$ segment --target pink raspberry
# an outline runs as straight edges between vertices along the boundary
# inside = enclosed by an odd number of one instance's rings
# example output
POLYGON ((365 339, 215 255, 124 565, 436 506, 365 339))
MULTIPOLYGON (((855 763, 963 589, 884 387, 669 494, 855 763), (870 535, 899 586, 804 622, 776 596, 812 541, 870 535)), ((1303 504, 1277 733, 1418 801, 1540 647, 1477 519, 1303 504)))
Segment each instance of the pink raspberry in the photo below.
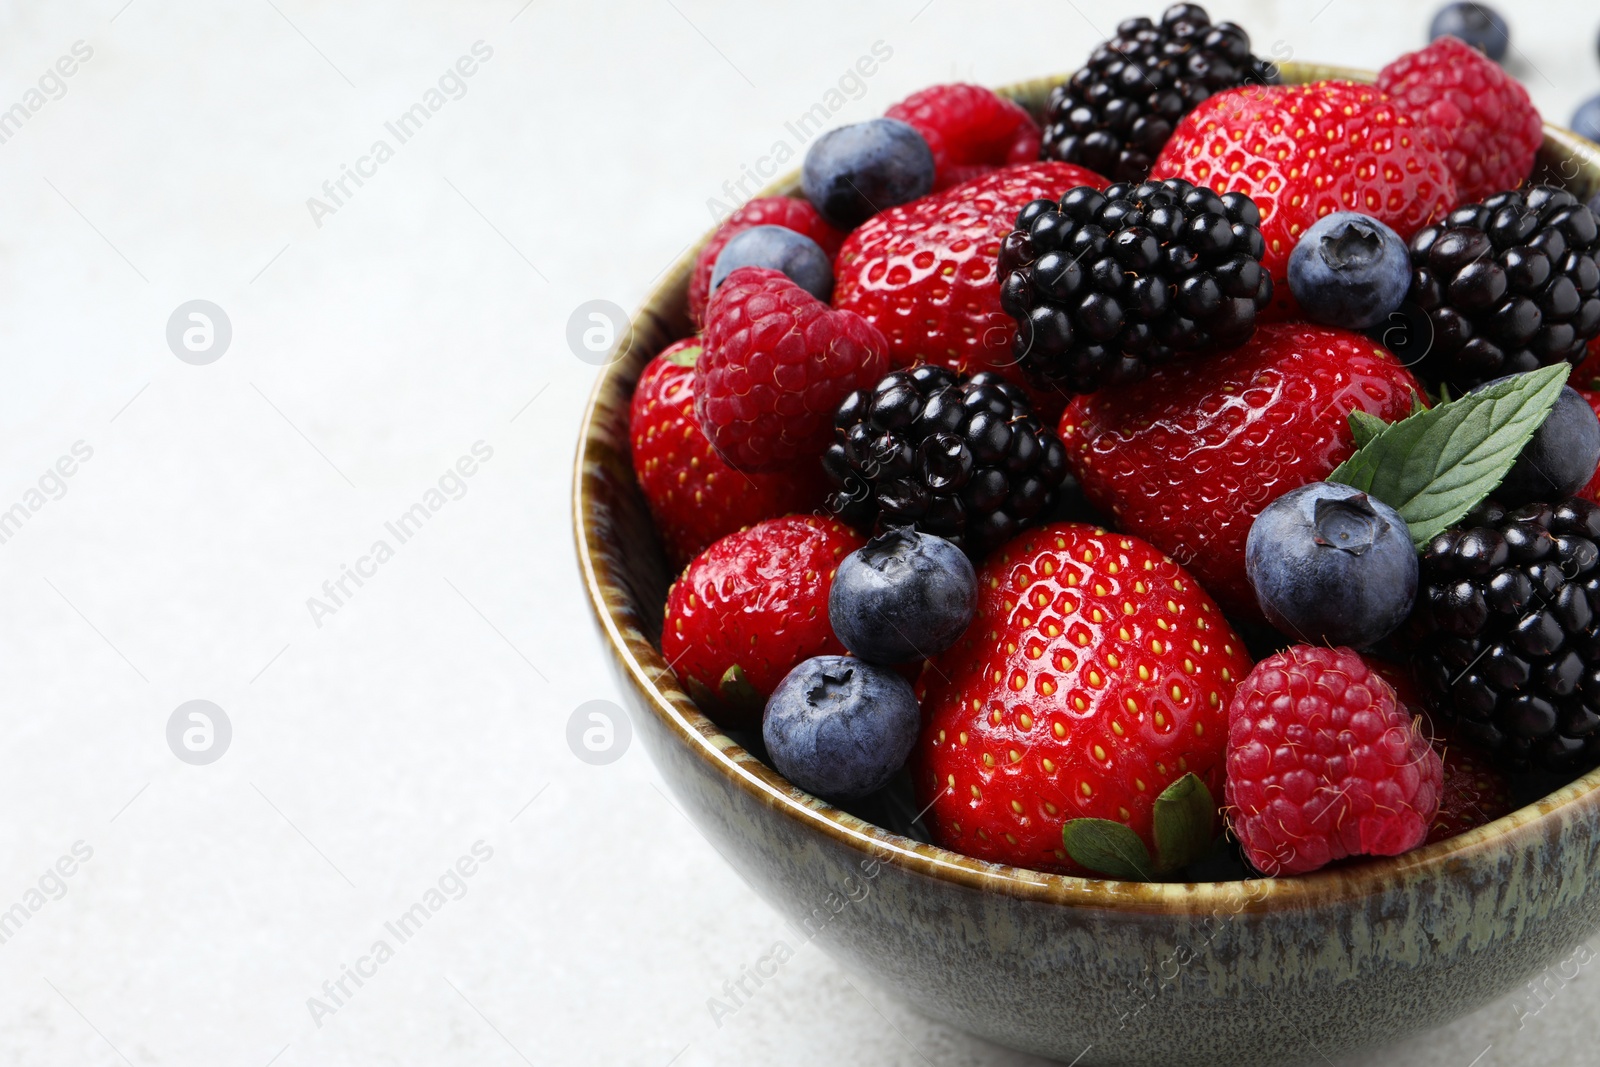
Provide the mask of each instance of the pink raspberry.
POLYGON ((878 329, 853 312, 832 310, 777 270, 746 266, 730 273, 708 303, 704 350, 694 369, 696 419, 709 440, 730 466, 749 471, 768 470, 820 454, 832 439, 832 420, 840 402, 853 390, 872 387, 888 372, 888 344, 878 329))
POLYGON ((960 83, 929 86, 887 109, 886 117, 903 121, 914 127, 928 144, 935 162, 935 191, 978 177, 1000 165, 1038 160, 1042 133, 1036 123, 1022 107, 982 86, 960 83))
POLYGON ((1225 792, 1231 826, 1252 866, 1269 875, 1302 874, 1352 855, 1399 855, 1423 843, 1439 808, 1443 773, 1440 757, 1398 699, 1392 686, 1351 649, 1298 645, 1262 660, 1238 687, 1230 703, 1225 792))
POLYGON ((1456 183, 1461 203, 1479 202, 1494 193, 1517 188, 1531 173, 1535 155, 1542 141, 1542 121, 1523 86, 1478 50, 1447 34, 1420 51, 1403 55, 1380 71, 1376 85, 1420 125, 1430 128, 1456 183))
POLYGON ((814 207, 807 200, 785 196, 772 196, 750 200, 727 217, 698 255, 691 276, 687 294, 688 308, 692 323, 698 328, 703 322, 705 307, 710 294, 710 281, 717 257, 728 242, 741 231, 760 225, 783 226, 815 241, 830 259, 836 255, 845 235, 823 220, 814 207))

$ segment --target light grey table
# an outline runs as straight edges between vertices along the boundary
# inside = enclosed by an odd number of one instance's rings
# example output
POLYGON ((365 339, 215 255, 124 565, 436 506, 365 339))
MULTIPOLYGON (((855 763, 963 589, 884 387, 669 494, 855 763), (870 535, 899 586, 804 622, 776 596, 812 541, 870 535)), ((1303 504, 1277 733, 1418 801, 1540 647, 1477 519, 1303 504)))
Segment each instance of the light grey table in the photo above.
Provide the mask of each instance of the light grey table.
MULTIPOLYGON (((68 1064, 796 1064, 1005 1064, 1026 1062, 925 1019, 805 946, 733 1016, 714 1020, 706 1004, 786 932, 675 810, 641 749, 599 766, 578 759, 567 726, 582 703, 616 698, 582 605, 569 545, 565 501, 576 422, 594 370, 568 348, 569 319, 590 300, 631 306, 710 219, 710 210, 877 41, 893 54, 838 102, 837 122, 867 118, 915 88, 952 77, 994 83, 1074 68, 1130 3, 1000 3, 984 14, 954 0, 764 6, 680 0, 601 4, 106 0, 0 7, 0 367, 0 664, 8 689, 0 794, 0 1061, 68 1064)), ((1440 1065, 1575 1061, 1592 1050, 1595 980, 1583 970, 1537 1002, 1527 992, 1396 1051, 1354 1062, 1440 1065)), ((1216 3, 1277 55, 1372 66, 1420 40, 1429 5, 1404 0, 1273 3, 1216 3)), ((1593 13, 1574 1, 1518 12, 1518 71, 1557 118, 1600 83, 1593 13)))

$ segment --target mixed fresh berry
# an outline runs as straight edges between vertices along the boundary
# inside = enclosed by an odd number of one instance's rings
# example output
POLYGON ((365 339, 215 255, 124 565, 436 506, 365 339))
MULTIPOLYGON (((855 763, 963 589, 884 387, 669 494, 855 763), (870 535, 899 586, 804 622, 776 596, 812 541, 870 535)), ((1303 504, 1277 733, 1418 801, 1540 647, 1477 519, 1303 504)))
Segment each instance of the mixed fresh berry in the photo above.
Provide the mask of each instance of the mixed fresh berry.
MULTIPOLYGON (((1130 831, 1144 851, 1155 852, 1155 801, 1187 775, 1194 775, 1212 796, 1220 797, 1227 716, 1235 687, 1251 669, 1245 646, 1198 581, 1161 551, 1135 537, 1068 522, 1030 531, 996 552, 980 570, 978 610, 963 639, 932 662, 922 675, 924 725, 914 772, 920 804, 931 805, 926 820, 936 842, 982 859, 1041 869, 1083 873, 1088 869, 1062 834, 1074 819, 1106 820, 1130 831)), ((1200 849, 1210 845, 1209 826, 1200 849)))
POLYGON ((963 635, 975 612, 978 591, 972 562, 951 541, 907 527, 895 527, 878 536, 845 558, 837 570, 829 601, 829 617, 835 633, 852 654, 872 663, 889 664, 921 661, 945 650, 963 635))
POLYGON ((1480 750, 1461 742, 1452 731, 1430 719, 1410 665, 1376 658, 1365 658, 1366 665, 1391 685, 1407 716, 1421 719, 1442 762, 1443 777, 1439 806, 1423 844, 1430 844, 1463 834, 1498 819, 1514 810, 1511 779, 1504 768, 1494 762, 1480 750))
POLYGON ((1074 186, 1107 184, 1098 175, 1077 166, 1053 161, 1013 164, 908 205, 886 210, 852 232, 836 257, 834 306, 857 313, 883 332, 896 368, 931 362, 965 374, 991 370, 1016 376, 1012 349, 1015 325, 1002 309, 997 256, 1018 212, 1037 198, 1055 199, 1074 186))
POLYGON ((798 197, 772 196, 753 199, 730 214, 698 253, 690 278, 687 295, 687 307, 691 321, 697 329, 703 325, 704 310, 712 288, 711 279, 717 261, 724 247, 743 230, 766 225, 782 226, 814 241, 832 260, 845 236, 825 221, 809 201, 798 197))
POLYGON ((917 199, 934 188, 935 161, 927 141, 911 124, 893 118, 880 118, 833 130, 819 138, 807 153, 802 171, 802 186, 808 199, 827 222, 848 231, 878 212, 917 199))
POLYGON ((1249 34, 1233 23, 1212 24, 1206 10, 1197 4, 1179 3, 1167 9, 1158 23, 1142 16, 1119 23, 1116 36, 1096 47, 1085 66, 1052 92, 1046 106, 1043 145, 1044 157, 1082 165, 1120 183, 1144 180, 1180 119, 1215 93, 1249 84, 1267 84, 1277 81, 1275 69, 1252 54, 1249 34))
POLYGON ((836 490, 833 501, 840 515, 865 532, 909 525, 952 541, 979 556, 1045 517, 1056 502, 1066 474, 1065 449, 1056 434, 1038 420, 1021 389, 990 372, 961 377, 939 366, 925 365, 891 373, 869 389, 856 390, 839 405, 834 422, 835 439, 822 455, 822 465, 836 490))
POLYGON ((708 320, 703 352, 695 364, 695 405, 698 422, 715 448, 730 465, 746 471, 770 470, 816 456, 830 439, 834 412, 841 400, 858 388, 877 382, 888 368, 887 345, 878 330, 853 312, 828 307, 779 271, 762 267, 742 267, 730 274, 716 290, 707 308, 708 320))
POLYGON ((630 412, 630 443, 635 474, 669 558, 675 566, 683 566, 715 541, 765 518, 820 509, 827 492, 826 477, 815 462, 799 462, 786 469, 748 473, 731 468, 716 452, 694 416, 694 367, 702 351, 698 338, 676 342, 648 364, 635 389, 630 412))
POLYGON ((1435 710, 1462 738, 1495 755, 1512 767, 1568 768, 1600 760, 1600 610, 1600 506, 1578 498, 1506 509, 1491 500, 1430 541, 1422 561, 1422 578, 1415 615, 1417 660, 1420 677, 1435 710))
POLYGON ((1306 230, 1288 259, 1288 285, 1304 316, 1311 321, 1354 329, 1369 329, 1386 323, 1406 299, 1412 277, 1408 247, 1390 227, 1367 215, 1341 211, 1324 216, 1306 230))
POLYGON ((767 702, 762 722, 762 738, 773 764, 792 783, 812 793, 837 798, 861 798, 885 786, 903 766, 917 741, 920 724, 919 706, 910 682, 889 668, 848 656, 824 655, 804 660, 785 676, 767 702))
POLYGON ((1506 374, 1564 362, 1576 364, 1585 357, 1587 345, 1600 331, 1600 225, 1592 211, 1565 190, 1539 186, 1523 192, 1510 190, 1454 209, 1446 218, 1417 232, 1411 242, 1412 277, 1408 298, 1427 314, 1430 328, 1426 373, 1463 389, 1506 374))
POLYGON ((1134 386, 1081 396, 1066 411, 1059 426, 1069 462, 1087 500, 1120 527, 1149 540, 1188 567, 1226 608, 1248 618, 1257 615, 1257 596, 1246 578, 1245 545, 1254 518, 1283 493, 1325 478, 1357 449, 1348 417, 1358 411, 1389 423, 1410 412, 1423 387, 1383 346, 1351 331, 1298 322, 1263 326, 1245 346, 1208 359, 1175 362, 1134 386))
POLYGON ((822 302, 831 300, 833 286, 832 257, 813 240, 784 226, 764 224, 741 231, 733 236, 718 255, 710 279, 710 287, 714 292, 735 269, 750 266, 778 270, 801 288, 822 302))
MULTIPOLYGON (((1519 453, 1515 462, 1495 492, 1495 498, 1504 505, 1514 506, 1541 501, 1561 500, 1579 493, 1595 477, 1600 458, 1600 422, 1591 401, 1569 386, 1562 389, 1548 415, 1519 453)), ((1479 387, 1479 392, 1509 379, 1500 379, 1479 387)))
POLYGON ((1442 6, 1430 24, 1429 37, 1432 42, 1447 37, 1454 37, 1478 50, 1497 63, 1505 58, 1510 41, 1508 27, 1503 17, 1488 5, 1470 0, 1460 0, 1442 6))
POLYGON ((1381 71, 1375 84, 1430 130, 1455 180, 1458 198, 1466 202, 1478 201, 1503 190, 1515 188, 1530 173, 1542 136, 1542 122, 1525 89, 1495 62, 1455 36, 1444 35, 1420 51, 1400 57, 1381 71))
POLYGON ((1600 140, 1600 95, 1586 100, 1575 112, 1570 126, 1574 131, 1591 140, 1600 140))
POLYGON ((1298 645, 1260 661, 1238 688, 1228 715, 1226 795, 1231 825, 1252 868, 1269 875, 1307 873, 1349 856, 1401 854, 1423 843, 1438 812, 1443 777, 1441 760, 1424 731, 1397 697, 1394 688, 1350 649, 1298 645))
POLYGON ((1368 648, 1390 635, 1410 614, 1418 582, 1418 560, 1406 523, 1393 508, 1348 485, 1315 482, 1279 496, 1252 523, 1246 546, 1246 573, 1265 618, 1276 630, 1305 644, 1368 648))
POLYGON ((791 670, 810 657, 845 653, 829 622, 829 596, 835 571, 844 557, 862 546, 863 540, 836 520, 795 515, 762 521, 716 541, 684 569, 667 593, 661 652, 700 708, 727 729, 747 729, 758 724, 765 700, 791 670))
POLYGON ((1556 783, 1600 767, 1600 218, 1543 129, 1526 91, 1497 64, 1509 45, 1504 21, 1478 4, 1452 4, 1435 19, 1433 43, 1386 66, 1374 85, 1337 80, 1283 86, 1240 28, 1180 3, 1156 19, 1130 19, 1035 111, 978 85, 940 84, 810 142, 797 195, 763 196, 730 215, 694 260, 682 319, 697 330, 643 368, 629 422, 635 473, 675 578, 666 597, 661 656, 702 711, 801 791, 905 819, 891 828, 986 861, 1087 877, 1146 880, 1212 878, 1221 865, 1281 877, 1403 852, 1486 825, 1556 783))
POLYGON ((1035 386, 1069 395, 1136 381, 1176 356, 1239 346, 1254 333, 1257 313, 1272 299, 1272 281, 1260 264, 1264 249, 1258 209, 1246 195, 1223 194, 1175 180, 1071 188, 1056 202, 1040 198, 1023 207, 999 251, 1002 308, 1018 322, 1013 352, 1035 386))
POLYGON ((1387 96, 1371 86, 1335 81, 1282 87, 1248 87, 1215 95, 1186 117, 1179 125, 1152 169, 1153 178, 1181 178, 1221 193, 1239 192, 1251 197, 1260 213, 1265 248, 1262 262, 1274 280, 1274 314, 1285 318, 1297 313, 1287 280, 1288 257, 1316 220, 1337 211, 1357 211, 1378 219, 1407 240, 1421 227, 1442 217, 1458 203, 1453 176, 1431 133, 1387 96))
POLYGON ((1023 107, 985 87, 962 83, 931 86, 890 107, 885 116, 905 122, 923 136, 933 156, 935 170, 934 189, 942 189, 979 177, 1005 164, 1027 163, 1038 159, 1041 135, 1038 124, 1023 107))

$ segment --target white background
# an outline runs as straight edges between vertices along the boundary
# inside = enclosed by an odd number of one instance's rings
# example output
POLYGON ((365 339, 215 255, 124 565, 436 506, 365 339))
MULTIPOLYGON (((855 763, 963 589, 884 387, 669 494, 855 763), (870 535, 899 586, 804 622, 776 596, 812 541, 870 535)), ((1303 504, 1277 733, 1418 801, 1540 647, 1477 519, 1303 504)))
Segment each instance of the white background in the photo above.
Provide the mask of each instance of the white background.
MULTIPOLYGON (((616 698, 577 583, 568 527, 569 468, 580 410, 595 372, 567 348, 567 316, 591 298, 632 306, 710 218, 706 206, 879 39, 894 52, 838 121, 866 118, 923 84, 954 78, 997 83, 1072 69, 1133 5, 1103 0, 973 6, 953 0, 773 5, 681 0, 572 4, 517 0, 319 4, 306 0, 106 0, 0 5, 0 108, 8 107, 80 39, 94 54, 0 151, 0 511, 13 505, 79 440, 94 454, 0 551, 0 666, 7 693, 0 747, 0 910, 17 901, 80 839, 94 854, 0 951, 0 1062, 63 1064, 605 1064, 1030 1063, 916 1015, 807 946, 736 1017, 714 1026, 705 1001, 786 932, 667 801, 642 749, 599 768, 579 762, 565 742, 567 718, 582 701, 616 698), (398 917, 480 839, 494 853, 450 903, 318 1027, 306 1005, 398 917), (494 54, 413 139, 318 227, 306 205, 410 106, 480 39, 494 54), (480 440, 494 451, 465 488, 319 627, 306 605, 480 440), (214 700, 232 720, 232 747, 209 767, 180 763, 165 741, 168 716, 189 699, 214 700), (215 301, 232 320, 232 347, 208 367, 179 362, 164 339, 169 314, 196 297, 215 301)), ((1251 30, 1260 51, 1371 67, 1421 42, 1431 4, 1398 0, 1213 4, 1251 30)), ((1362 1064, 1572 1063, 1589 1050, 1599 986, 1584 972, 1519 1029, 1527 994, 1362 1064)), ((1600 86, 1592 4, 1523 3, 1514 22, 1517 72, 1557 120, 1600 86)))

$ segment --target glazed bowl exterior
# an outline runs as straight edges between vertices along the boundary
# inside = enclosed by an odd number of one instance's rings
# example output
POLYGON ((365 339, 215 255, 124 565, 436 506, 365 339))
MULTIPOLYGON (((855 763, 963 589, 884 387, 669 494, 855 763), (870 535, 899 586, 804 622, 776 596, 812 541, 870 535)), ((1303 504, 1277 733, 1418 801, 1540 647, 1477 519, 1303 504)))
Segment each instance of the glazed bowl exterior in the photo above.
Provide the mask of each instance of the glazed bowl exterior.
MULTIPOLYGON (((987 863, 888 832, 793 787, 710 722, 685 695, 656 647, 670 574, 631 470, 627 431, 629 399, 641 369, 665 345, 690 332, 684 297, 698 243, 668 271, 639 311, 616 359, 600 372, 579 433, 573 498, 578 561, 599 629, 638 733, 681 806, 720 854, 791 924, 791 950, 812 939, 850 970, 869 977, 934 1018, 1007 1046, 1077 1064, 1281 1066, 1393 1041, 1447 1023, 1517 988, 1537 972, 1568 959, 1600 922, 1600 771, 1592 772, 1537 803, 1464 835, 1404 855, 1292 879, 1189 884, 1139 884, 1055 875, 987 863)), ((1538 176, 1587 199, 1600 187, 1600 148, 1565 130, 1547 125, 1538 176)), ((1359 71, 1285 63, 1284 81, 1372 77, 1359 71)), ((1056 77, 1001 89, 1037 113, 1056 77)), ((790 193, 799 185, 792 174, 766 191, 790 193)))

